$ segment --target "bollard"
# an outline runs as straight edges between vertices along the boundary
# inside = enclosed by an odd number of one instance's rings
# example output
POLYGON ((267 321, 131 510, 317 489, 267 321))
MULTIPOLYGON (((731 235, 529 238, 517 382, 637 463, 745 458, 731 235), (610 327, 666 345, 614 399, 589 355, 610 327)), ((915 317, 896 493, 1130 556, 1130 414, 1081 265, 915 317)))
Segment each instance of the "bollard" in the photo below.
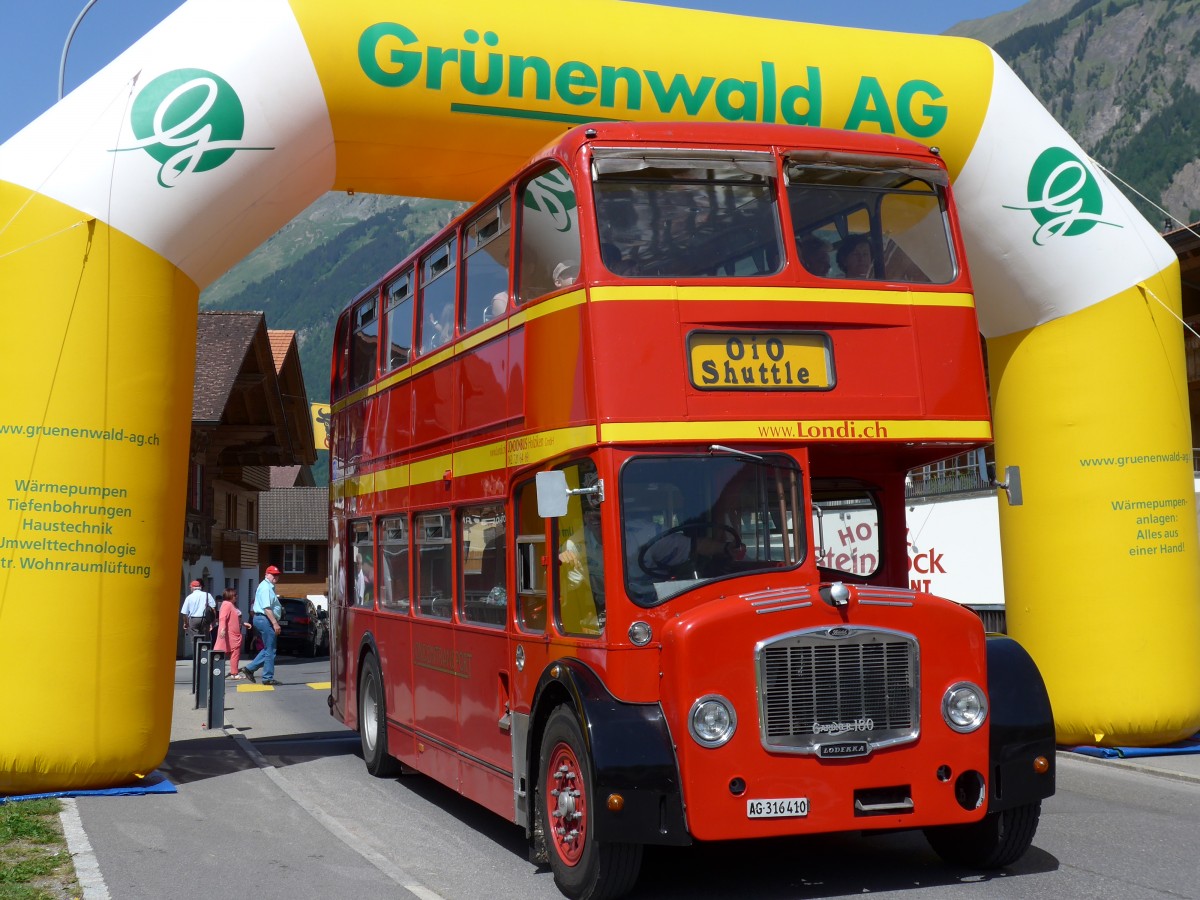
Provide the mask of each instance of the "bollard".
POLYGON ((211 641, 203 637, 198 637, 195 642, 197 663, 196 696, 194 709, 198 709, 207 703, 209 680, 209 673, 211 646, 211 641))
POLYGON ((194 696, 199 688, 199 669, 200 657, 198 644, 205 638, 202 635, 192 634, 191 638, 193 646, 191 659, 192 663, 192 685, 191 691, 194 696))
POLYGON ((227 663, 224 653, 217 651, 211 651, 210 657, 206 727, 210 729, 224 727, 225 681, 227 670, 227 663))

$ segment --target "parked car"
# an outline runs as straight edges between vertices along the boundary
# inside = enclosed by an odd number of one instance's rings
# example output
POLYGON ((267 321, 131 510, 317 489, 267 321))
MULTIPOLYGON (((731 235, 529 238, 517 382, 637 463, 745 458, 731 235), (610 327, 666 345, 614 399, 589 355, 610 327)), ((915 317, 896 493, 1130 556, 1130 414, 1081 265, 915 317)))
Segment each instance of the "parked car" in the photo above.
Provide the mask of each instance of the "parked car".
POLYGON ((302 598, 278 597, 284 611, 280 622, 281 630, 276 647, 279 653, 311 657, 328 651, 328 618, 326 612, 317 608, 312 601, 302 598))

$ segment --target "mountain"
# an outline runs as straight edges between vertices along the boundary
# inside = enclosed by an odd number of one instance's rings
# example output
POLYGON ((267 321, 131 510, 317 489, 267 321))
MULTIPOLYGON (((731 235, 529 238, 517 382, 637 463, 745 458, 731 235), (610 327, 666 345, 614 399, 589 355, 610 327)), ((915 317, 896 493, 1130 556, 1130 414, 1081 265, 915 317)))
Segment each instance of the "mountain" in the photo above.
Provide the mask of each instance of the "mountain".
MULTIPOLYGON (((1019 8, 955 26, 949 33, 979 39, 993 46, 1081 146, 1108 170, 1181 220, 1200 220, 1200 53, 1200 0, 1033 0, 1019 8)), ((265 311, 269 328, 297 330, 307 391, 312 402, 327 402, 332 331, 339 310, 416 247, 423 239, 464 208, 463 204, 406 198, 331 193, 322 197, 203 293, 202 308, 265 311)), ((1152 223, 1164 218, 1155 207, 1126 191, 1152 223)))
POLYGON ((1181 224, 1200 219, 1200 36, 1200 0, 1034 0, 1020 8, 985 19, 961 23, 950 32, 987 41, 1082 147, 1109 172, 1148 219, 1157 224, 1165 219, 1160 207, 1181 224))
POLYGON ((202 293, 202 309, 263 311, 269 328, 296 330, 308 398, 314 403, 328 402, 332 334, 337 315, 353 298, 416 248, 421 242, 466 207, 463 203, 371 195, 328 194, 324 195, 202 293))

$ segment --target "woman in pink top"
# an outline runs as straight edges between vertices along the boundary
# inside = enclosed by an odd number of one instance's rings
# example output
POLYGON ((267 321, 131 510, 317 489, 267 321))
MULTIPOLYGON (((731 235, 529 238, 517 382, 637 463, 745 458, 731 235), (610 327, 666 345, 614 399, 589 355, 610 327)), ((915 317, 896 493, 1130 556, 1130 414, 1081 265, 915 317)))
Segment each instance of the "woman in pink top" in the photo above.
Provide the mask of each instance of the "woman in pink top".
POLYGON ((226 653, 229 658, 228 671, 234 673, 230 680, 244 680, 245 676, 239 672, 239 661, 242 643, 242 630, 244 626, 241 620, 241 612, 237 605, 237 593, 235 589, 226 589, 223 594, 221 607, 218 614, 217 633, 216 639, 212 647, 213 651, 226 653))

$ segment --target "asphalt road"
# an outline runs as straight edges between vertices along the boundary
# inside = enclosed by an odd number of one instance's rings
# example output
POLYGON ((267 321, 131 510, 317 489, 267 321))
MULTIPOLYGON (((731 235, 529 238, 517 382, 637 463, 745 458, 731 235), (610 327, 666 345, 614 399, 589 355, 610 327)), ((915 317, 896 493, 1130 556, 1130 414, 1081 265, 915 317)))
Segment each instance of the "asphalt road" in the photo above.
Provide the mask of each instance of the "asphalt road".
MULTIPOLYGON (((352 895, 454 900, 560 897, 547 870, 528 863, 521 830, 421 775, 379 780, 368 775, 358 754, 358 738, 327 715, 326 662, 283 660, 278 671, 284 685, 272 691, 228 692, 227 731, 208 734, 198 726, 203 714, 190 710, 190 670, 178 669, 175 738, 163 770, 179 788, 175 795, 128 798, 80 798, 78 810, 110 897, 120 899, 246 895, 262 900, 352 895)), ((1058 794, 1044 804, 1041 826, 1031 851, 1012 869, 986 875, 942 865, 919 834, 847 835, 647 850, 641 880, 631 898, 818 898, 852 896, 924 898, 1200 898, 1200 759, 1163 773, 1059 753, 1058 794)))

